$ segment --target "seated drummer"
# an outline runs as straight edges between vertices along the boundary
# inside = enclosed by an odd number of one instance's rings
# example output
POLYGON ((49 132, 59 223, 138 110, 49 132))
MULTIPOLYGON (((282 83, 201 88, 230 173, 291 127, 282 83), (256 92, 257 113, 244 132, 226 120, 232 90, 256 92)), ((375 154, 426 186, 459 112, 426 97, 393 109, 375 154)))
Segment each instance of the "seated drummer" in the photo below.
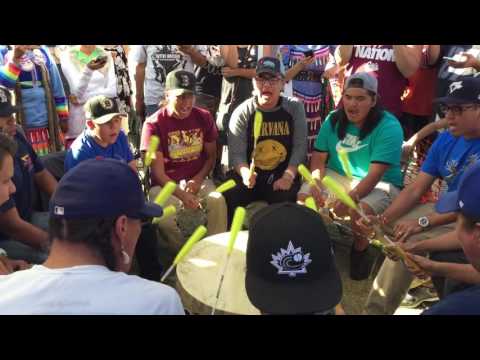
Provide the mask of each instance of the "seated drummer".
POLYGON ((260 310, 261 314, 286 314, 297 315, 304 314, 333 315, 342 298, 342 282, 335 261, 331 240, 321 217, 311 209, 292 203, 281 203, 272 205, 257 212, 252 218, 249 229, 249 238, 246 255, 246 291, 251 303, 260 310))
POLYGON ((257 64, 256 75, 253 81, 254 95, 236 108, 231 117, 228 134, 229 162, 233 169, 229 175, 236 181, 237 186, 225 194, 228 210, 228 223, 231 224, 235 208, 239 206, 245 206, 255 201, 262 200, 270 204, 288 201, 295 202, 300 183, 297 173, 297 166, 306 159, 307 145, 307 130, 305 112, 302 104, 298 99, 284 97, 280 94, 284 85, 284 76, 278 59, 264 56, 257 64), (251 175, 250 170, 254 143, 253 126, 256 112, 261 112, 263 119, 263 124, 254 155, 255 171, 251 175))
MULTIPOLYGON (((225 199, 218 193, 214 193, 215 187, 213 182, 206 176, 212 171, 216 157, 216 142, 218 135, 214 120, 208 111, 195 106, 195 78, 193 73, 181 70, 171 71, 167 76, 165 85, 166 97, 165 104, 144 123, 141 140, 141 151, 147 150, 152 135, 159 136, 160 143, 156 156, 151 165, 151 177, 152 187, 148 196, 153 200, 167 182, 173 181, 178 184, 185 181, 186 186, 179 186, 164 206, 174 205, 177 211, 183 207, 187 209, 197 209, 202 206, 206 211, 208 236, 227 231, 226 208, 225 199), (205 198, 205 204, 201 204, 201 198, 205 198)), ((174 252, 178 251, 186 240, 176 222, 176 215, 160 220, 159 226, 167 239, 167 248, 174 252)))
MULTIPOLYGON (((400 124, 394 115, 382 109, 378 100, 378 84, 376 79, 367 73, 357 73, 347 79, 342 99, 344 107, 330 113, 320 130, 315 144, 310 167, 313 176, 321 187, 320 179, 328 175, 345 187, 349 194, 362 208, 366 214, 380 214, 386 209, 403 186, 403 178, 400 165, 403 132, 400 124), (347 178, 338 154, 339 149, 344 149, 347 153, 353 180, 347 178)), ((340 217, 350 215, 352 229, 354 233, 354 241, 351 252, 351 262, 350 277, 354 280, 363 280, 369 276, 371 265, 368 254, 369 241, 362 233, 355 222, 358 218, 357 214, 349 211, 348 207, 337 200, 332 206, 335 214, 340 217)), ((317 188, 304 184, 298 195, 298 200, 303 201, 310 194, 315 198, 319 206, 324 206, 325 196, 317 188)))

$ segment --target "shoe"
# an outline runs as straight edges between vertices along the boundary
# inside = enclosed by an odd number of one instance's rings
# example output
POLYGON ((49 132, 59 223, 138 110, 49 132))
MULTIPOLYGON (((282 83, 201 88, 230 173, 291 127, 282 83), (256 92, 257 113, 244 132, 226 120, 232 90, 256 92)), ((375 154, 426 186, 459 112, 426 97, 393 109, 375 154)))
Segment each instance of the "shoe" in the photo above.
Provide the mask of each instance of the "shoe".
POLYGON ((427 287, 422 286, 411 290, 406 296, 402 302, 400 306, 407 308, 411 308, 413 309, 418 307, 425 302, 434 302, 439 301, 439 298, 434 290, 427 287))
POLYGON ((372 262, 369 251, 369 246, 365 250, 358 252, 360 251, 355 250, 354 246, 352 245, 350 256, 350 279, 358 281, 364 280, 368 278, 370 274, 372 266, 372 262))

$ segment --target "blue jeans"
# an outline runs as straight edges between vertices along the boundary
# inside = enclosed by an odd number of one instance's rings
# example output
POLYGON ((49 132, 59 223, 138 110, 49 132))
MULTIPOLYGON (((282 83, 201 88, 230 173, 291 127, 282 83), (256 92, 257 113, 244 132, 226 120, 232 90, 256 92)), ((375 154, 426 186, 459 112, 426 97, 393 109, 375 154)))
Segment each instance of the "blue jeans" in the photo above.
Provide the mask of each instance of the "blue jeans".
POLYGON ((157 105, 145 105, 146 118, 147 117, 148 117, 154 113, 159 109, 159 106, 157 105))
MULTIPOLYGON (((7 239, 9 240, 0 241, 0 248, 4 249, 7 253, 9 258, 17 260, 24 260, 30 263, 36 264, 40 264, 44 262, 48 257, 48 253, 41 251, 23 243, 12 239, 7 239)), ((49 212, 34 212, 32 215, 31 224, 35 225, 43 230, 48 231, 49 212)))

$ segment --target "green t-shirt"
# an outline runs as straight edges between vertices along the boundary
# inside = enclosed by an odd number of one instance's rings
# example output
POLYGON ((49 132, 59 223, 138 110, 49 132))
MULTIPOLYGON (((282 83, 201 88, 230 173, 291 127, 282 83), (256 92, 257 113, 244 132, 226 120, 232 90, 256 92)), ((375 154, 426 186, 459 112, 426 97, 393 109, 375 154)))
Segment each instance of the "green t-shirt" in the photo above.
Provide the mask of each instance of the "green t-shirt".
POLYGON ((344 171, 337 152, 340 148, 344 148, 347 153, 353 177, 357 179, 362 179, 367 175, 370 163, 375 162, 383 163, 391 165, 384 174, 382 181, 393 184, 398 187, 403 187, 403 177, 400 167, 401 152, 403 139, 403 131, 399 122, 393 114, 385 111, 382 118, 376 127, 363 140, 359 140, 360 129, 352 123, 348 124, 345 138, 341 140, 337 136, 338 122, 333 130, 332 128, 331 119, 333 112, 328 115, 318 134, 314 147, 316 151, 325 152, 329 153, 327 167, 342 175, 346 175, 344 171))

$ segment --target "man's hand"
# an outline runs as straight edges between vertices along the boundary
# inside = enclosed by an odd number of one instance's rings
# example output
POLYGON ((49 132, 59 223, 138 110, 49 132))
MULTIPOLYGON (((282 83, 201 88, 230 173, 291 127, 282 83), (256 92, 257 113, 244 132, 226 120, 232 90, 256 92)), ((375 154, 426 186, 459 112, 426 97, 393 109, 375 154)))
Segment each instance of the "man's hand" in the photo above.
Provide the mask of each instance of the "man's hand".
POLYGON ((435 271, 437 262, 429 260, 425 257, 408 253, 406 253, 407 257, 418 265, 421 270, 415 269, 406 262, 404 263, 408 270, 420 279, 427 279, 430 275, 435 275, 435 271))
POLYGON ((415 149, 415 144, 413 136, 412 138, 407 141, 403 143, 402 148, 401 162, 403 163, 407 163, 409 160, 414 149, 415 149))
POLYGON ((25 53, 27 51, 30 49, 30 45, 13 45, 13 62, 18 65, 20 64, 20 59, 25 53))
POLYGON ((186 185, 185 192, 190 193, 196 195, 199 191, 201 187, 202 183, 202 182, 192 178, 192 179, 188 181, 186 185))
POLYGON ((75 95, 71 94, 70 96, 69 94, 69 101, 74 105, 80 105, 80 104, 77 97, 75 95))
POLYGON ((225 77, 229 77, 238 76, 238 69, 234 68, 227 67, 223 67, 222 70, 222 75, 225 77))
POLYGON ((255 187, 257 174, 255 171, 251 176, 249 170, 248 172, 244 172, 242 175, 242 180, 244 185, 251 189, 255 187))
POLYGON ((101 61, 97 61, 97 59, 92 59, 87 65, 87 67, 91 70, 98 70, 102 68, 106 65, 107 61, 108 60, 101 61))
POLYGON ((4 256, 0 256, 0 275, 6 275, 16 271, 28 269, 32 266, 26 262, 22 260, 11 260, 4 256))
POLYGON ((334 203, 333 208, 333 212, 334 212, 336 216, 341 217, 341 218, 349 215, 350 211, 350 208, 340 201, 338 200, 337 199, 334 203))
POLYGON ((315 201, 318 208, 324 207, 325 206, 326 198, 319 189, 315 186, 311 186, 311 194, 315 201))
POLYGON ((422 229, 418 224, 418 220, 414 219, 412 220, 405 220, 397 222, 393 230, 394 230, 395 237, 395 241, 405 242, 409 236, 420 233, 422 229))
POLYGON ((200 207, 200 203, 198 199, 194 194, 184 191, 183 191, 181 196, 179 197, 183 204, 185 208, 190 209, 196 209, 200 207))
POLYGON ((464 52, 463 52, 459 55, 461 55, 460 61, 448 61, 448 65, 454 68, 466 68, 478 66, 479 62, 472 54, 464 52))
POLYGON ((280 190, 282 191, 286 191, 290 190, 291 187, 293 183, 294 182, 290 179, 285 178, 287 177, 283 177, 281 178, 276 180, 273 184, 273 190, 276 191, 280 190))

